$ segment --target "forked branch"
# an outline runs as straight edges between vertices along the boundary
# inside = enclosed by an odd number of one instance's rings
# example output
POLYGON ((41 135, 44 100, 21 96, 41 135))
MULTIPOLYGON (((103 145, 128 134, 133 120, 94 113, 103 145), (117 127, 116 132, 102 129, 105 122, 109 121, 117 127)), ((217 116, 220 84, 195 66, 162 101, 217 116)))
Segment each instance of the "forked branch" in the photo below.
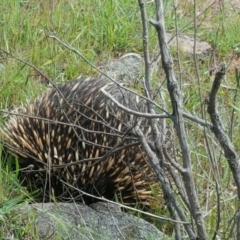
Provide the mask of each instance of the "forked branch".
POLYGON ((181 150, 183 161, 183 167, 185 171, 182 174, 183 179, 190 207, 190 213, 194 220, 197 231, 197 235, 196 238, 203 239, 207 239, 207 235, 204 223, 203 215, 201 210, 193 176, 192 169, 190 153, 186 135, 183 114, 183 104, 182 95, 177 81, 175 75, 173 65, 173 61, 168 49, 165 27, 163 9, 163 2, 160 0, 155 0, 156 10, 156 21, 151 20, 150 22, 155 28, 157 32, 162 61, 163 68, 165 72, 167 80, 167 85, 172 107, 172 118, 177 135, 181 150))

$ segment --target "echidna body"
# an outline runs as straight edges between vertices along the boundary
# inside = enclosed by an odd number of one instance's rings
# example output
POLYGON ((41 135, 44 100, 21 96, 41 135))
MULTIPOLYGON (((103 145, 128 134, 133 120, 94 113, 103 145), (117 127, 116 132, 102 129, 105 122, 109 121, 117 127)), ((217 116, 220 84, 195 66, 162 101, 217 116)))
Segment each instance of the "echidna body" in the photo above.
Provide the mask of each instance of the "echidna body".
MULTIPOLYGON (((57 87, 48 90, 29 104, 17 114, 11 115, 1 131, 3 142, 10 152, 19 157, 19 162, 21 169, 21 178, 26 186, 31 190, 41 189, 39 197, 44 201, 48 201, 52 194, 59 200, 63 201, 72 200, 83 200, 87 203, 94 202, 94 198, 85 197, 77 190, 79 189, 96 196, 102 196, 111 200, 116 196, 125 204, 148 204, 151 197, 150 185, 154 183, 154 175, 147 158, 132 130, 140 119, 123 111, 100 91, 102 87, 108 92, 121 104, 135 111, 146 112, 146 102, 142 99, 106 79, 87 78, 70 81, 57 87)), ((142 120, 141 127, 146 136, 151 131, 147 120, 142 120)))

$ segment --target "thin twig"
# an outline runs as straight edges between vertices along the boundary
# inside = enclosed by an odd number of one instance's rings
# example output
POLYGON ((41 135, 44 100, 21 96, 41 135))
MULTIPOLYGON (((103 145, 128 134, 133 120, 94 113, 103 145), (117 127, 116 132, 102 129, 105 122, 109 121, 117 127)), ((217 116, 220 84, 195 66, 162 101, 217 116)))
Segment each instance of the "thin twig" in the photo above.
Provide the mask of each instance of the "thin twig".
POLYGON ((149 212, 139 210, 139 209, 134 208, 118 203, 107 199, 103 197, 98 197, 83 191, 62 180, 59 180, 69 187, 87 196, 97 199, 101 201, 107 202, 118 206, 123 208, 137 212, 145 215, 148 216, 155 217, 153 218, 160 219, 166 221, 178 223, 185 224, 187 224, 188 226, 189 222, 187 221, 179 221, 164 217, 163 217, 149 213, 149 212))
POLYGON ((117 101, 113 96, 104 90, 104 88, 103 87, 100 91, 115 104, 121 109, 126 112, 133 115, 141 117, 153 119, 154 118, 171 118, 171 115, 163 114, 156 114, 146 113, 135 111, 126 107, 122 104, 117 101))

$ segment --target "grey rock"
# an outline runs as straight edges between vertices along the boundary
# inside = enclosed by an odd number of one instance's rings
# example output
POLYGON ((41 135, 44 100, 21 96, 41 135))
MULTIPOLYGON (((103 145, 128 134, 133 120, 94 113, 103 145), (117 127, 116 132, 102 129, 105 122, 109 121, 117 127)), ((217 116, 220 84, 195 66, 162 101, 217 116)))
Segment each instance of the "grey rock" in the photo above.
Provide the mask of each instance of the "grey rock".
MULTIPOLYGON (((178 37, 178 42, 180 50, 184 52, 187 55, 192 56, 194 52, 194 48, 193 50, 194 44, 194 37, 187 35, 183 34, 179 34, 178 37)), ((211 46, 208 42, 199 40, 200 39, 196 39, 196 47, 195 52, 199 57, 203 57, 208 56, 211 50, 211 46)), ((166 36, 169 46, 175 48, 177 47, 177 37, 171 34, 172 33, 167 33, 166 36)))
POLYGON ((128 53, 117 59, 112 60, 105 66, 101 68, 100 66, 100 68, 105 74, 112 78, 116 81, 120 83, 126 83, 131 82, 140 78, 143 73, 144 67, 144 63, 143 59, 139 54, 135 53, 128 53))
POLYGON ((120 210, 111 206, 108 209, 108 204, 99 203, 92 205, 97 211, 90 207, 83 204, 65 203, 60 203, 56 204, 52 203, 36 204, 38 203, 25 206, 23 211, 33 211, 36 216, 36 222, 37 230, 40 239, 44 239, 53 240, 57 239, 82 240, 94 239, 103 240, 121 240, 125 239, 138 240, 157 240, 170 239, 152 225, 146 221, 126 213, 120 212, 120 210))
MULTIPOLYGON (((126 83, 132 85, 133 81, 137 82, 141 80, 144 75, 144 61, 143 57, 139 54, 135 53, 128 53, 119 58, 111 60, 109 63, 99 67, 101 71, 102 71, 107 75, 112 78, 116 81, 120 83, 126 83)), ((180 50, 188 56, 192 56, 194 49, 193 50, 194 44, 194 37, 188 35, 182 34, 178 34, 178 42, 180 50)), ((196 39, 196 47, 195 52, 201 59, 209 55, 211 51, 211 46, 208 42, 199 40, 201 39, 196 39)), ((166 38, 171 49, 172 48, 176 48, 177 44, 177 40, 176 36, 172 35, 171 33, 167 33, 166 38)), ((155 72, 159 68, 153 64, 152 66, 155 72)), ((98 76, 101 77, 101 74, 98 76)))

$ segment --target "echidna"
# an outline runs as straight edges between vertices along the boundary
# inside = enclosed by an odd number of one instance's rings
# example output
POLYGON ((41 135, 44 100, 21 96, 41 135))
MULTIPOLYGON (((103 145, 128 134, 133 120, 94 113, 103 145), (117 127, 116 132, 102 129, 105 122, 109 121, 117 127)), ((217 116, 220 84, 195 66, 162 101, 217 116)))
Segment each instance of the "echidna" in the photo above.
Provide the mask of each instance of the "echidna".
MULTIPOLYGON (((20 177, 23 183, 31 190, 40 190, 39 197, 44 201, 49 201, 52 195, 58 200, 62 201, 73 200, 89 203, 94 202, 94 198, 86 197, 80 193, 78 189, 97 196, 102 196, 111 200, 117 196, 119 200, 126 204, 139 204, 147 205, 152 194, 149 186, 155 182, 155 176, 149 164, 148 160, 132 130, 139 118, 124 112, 101 92, 102 87, 108 92, 121 104, 135 111, 146 112, 146 102, 138 96, 123 89, 107 79, 86 78, 73 80, 54 88, 49 89, 36 99, 31 102, 17 114, 11 115, 1 130, 2 137, 4 145, 10 152, 18 157, 21 170, 20 177)), ((146 136, 150 131, 150 126, 147 120, 142 119, 141 127, 146 136)))

